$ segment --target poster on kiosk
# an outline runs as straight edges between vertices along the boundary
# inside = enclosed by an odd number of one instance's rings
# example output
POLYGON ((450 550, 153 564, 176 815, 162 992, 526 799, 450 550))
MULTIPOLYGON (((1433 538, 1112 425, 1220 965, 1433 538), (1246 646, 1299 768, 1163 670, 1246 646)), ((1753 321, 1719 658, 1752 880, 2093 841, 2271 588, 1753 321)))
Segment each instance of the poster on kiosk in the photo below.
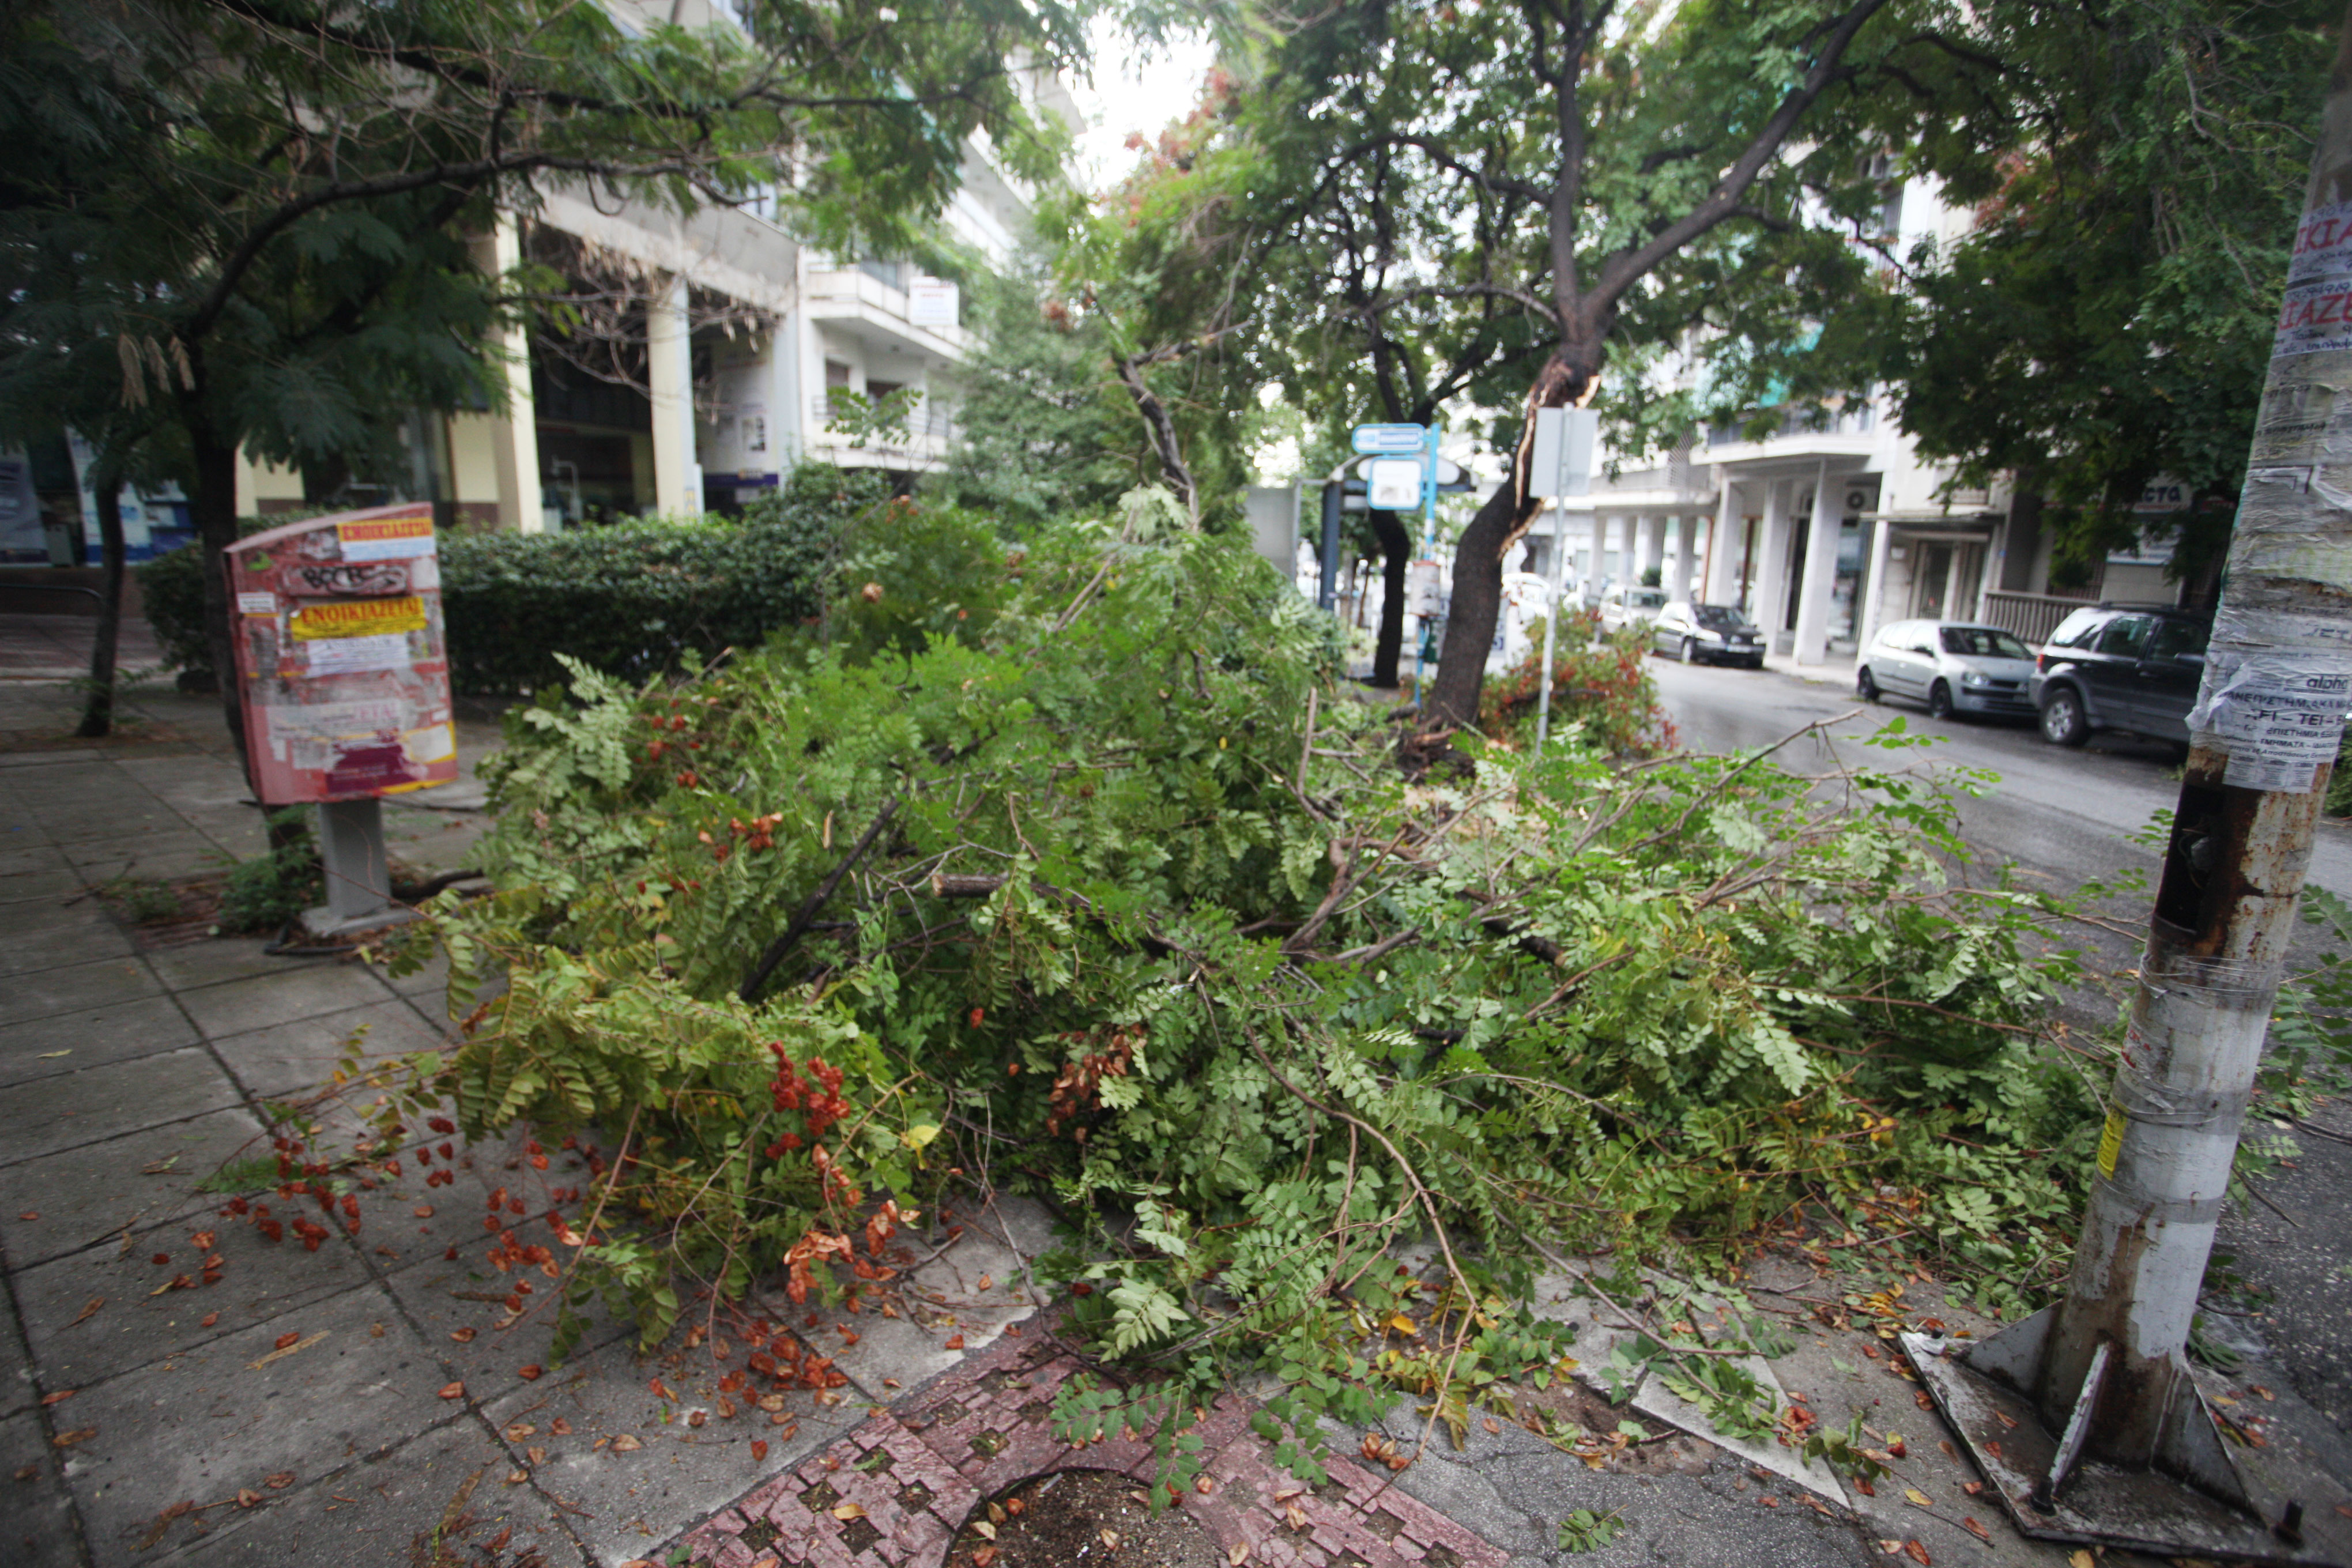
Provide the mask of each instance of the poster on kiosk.
POLYGON ((452 783, 458 774, 431 503, 398 505, 310 519, 245 538, 227 550, 239 682, 253 780, 259 801, 270 805, 370 800, 452 783))

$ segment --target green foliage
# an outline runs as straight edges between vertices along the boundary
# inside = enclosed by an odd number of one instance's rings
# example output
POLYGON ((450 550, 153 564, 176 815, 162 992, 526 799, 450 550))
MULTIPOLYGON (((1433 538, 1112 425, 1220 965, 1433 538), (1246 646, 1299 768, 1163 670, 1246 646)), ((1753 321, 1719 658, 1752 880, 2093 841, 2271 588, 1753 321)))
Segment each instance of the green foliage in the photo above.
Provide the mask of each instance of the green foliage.
POLYGON ((1558 1546, 1566 1552, 1580 1554, 1597 1551, 1612 1542, 1623 1528, 1624 1521, 1616 1510, 1600 1514, 1590 1509, 1578 1509, 1561 1520, 1558 1531, 1558 1546))
POLYGON ((2219 557, 2231 531, 2342 10, 2321 0, 2156 0, 2116 12, 1978 6, 1952 18, 1956 47, 1918 64, 1910 82, 1927 110, 1912 127, 1890 127, 1902 174, 1932 177, 1950 203, 1976 209, 1973 228, 1955 237, 1880 242, 1884 264, 1843 304, 1812 312, 1822 334, 1751 361, 1722 385, 1806 395, 1888 380, 1899 385, 1899 417, 1926 457, 1958 460, 1965 484, 2016 470, 2021 489, 2045 494, 2058 535, 2055 571, 2086 570, 2139 533, 2133 509, 2149 480, 2167 474, 2190 492, 2173 571, 2191 580, 2219 557))
MULTIPOLYGON (((1554 647, 1550 724, 1553 735, 1577 725, 1586 742, 1615 756, 1639 756, 1673 744, 1674 726, 1658 702, 1654 681, 1648 670, 1650 639, 1647 626, 1637 625, 1602 635, 1597 611, 1580 608, 1563 619, 1554 647)), ((1531 739, 1542 685, 1543 623, 1538 620, 1528 628, 1531 649, 1517 665, 1490 678, 1481 689, 1480 729, 1489 737, 1531 739)))
POLYGON ((589 1236, 570 1289, 603 1290, 656 1335, 696 1287, 730 1296, 781 1266, 802 1294, 861 1289, 852 1241, 877 1197, 926 1205, 953 1169, 1053 1199, 1076 1236, 1039 1274, 1072 1288, 1076 1329, 1142 1374, 1124 1394, 1082 1384, 1059 1415, 1072 1428, 1187 1410, 1255 1364, 1289 1388, 1273 1421, 1297 1464, 1315 1464, 1317 1418, 1360 1419, 1405 1394, 1457 1434, 1498 1380, 1550 1375, 1565 1340, 1523 1310, 1537 1268, 1557 1249, 1719 1256, 1793 1210, 1898 1237, 1949 1270, 2046 1289, 2098 1126, 2091 1095, 2040 1038, 2048 997, 2074 970, 2042 939, 2050 900, 1972 875, 1949 792, 1903 769, 1910 736, 1892 731, 1829 793, 1757 754, 1621 763, 1580 742, 1525 761, 1493 749, 1457 784, 1407 784, 1392 764, 1392 731, 1336 682, 1332 631, 1241 544, 1178 529, 1146 543, 1103 524, 1061 524, 1030 539, 991 603, 941 636, 940 605, 876 629, 855 616, 864 584, 923 584, 921 555, 984 531, 920 507, 878 512, 852 542, 824 626, 678 679, 628 685, 586 668, 509 716, 509 747, 488 765, 499 825, 478 851, 499 892, 429 911, 468 1029, 452 1050, 415 1059, 385 1117, 448 1100, 467 1134, 617 1137, 566 1222, 589 1236), (1433 1279, 1403 1272, 1384 1251, 1420 1235, 1445 1259, 1433 1279), (843 1077, 822 1118, 797 1089, 822 1063, 843 1077))
POLYGON ((1054 518, 1102 510, 1145 475, 1137 459, 1135 415, 1111 380, 1107 333, 1099 315, 1072 307, 1044 257, 1022 256, 1005 276, 983 275, 977 281, 974 302, 982 346, 957 372, 961 392, 955 443, 945 472, 925 481, 925 492, 995 515, 1016 532, 1042 527, 1054 518))
MULTIPOLYGON (((876 473, 803 464, 778 494, 753 501, 740 519, 653 520, 551 533, 452 533, 439 542, 443 609, 453 689, 462 693, 506 693, 559 683, 565 678, 559 654, 599 670, 640 679, 759 643, 772 632, 814 618, 823 607, 824 580, 844 526, 887 496, 887 481, 876 473)), ((209 674, 196 548, 191 546, 138 567, 147 613, 171 661, 181 668, 209 674)), ((290 520, 275 517, 245 522, 247 532, 290 520)))
POLYGON ((217 923, 223 932, 275 932, 324 900, 322 867, 312 830, 312 814, 308 807, 289 807, 268 814, 277 847, 232 866, 222 888, 217 923))

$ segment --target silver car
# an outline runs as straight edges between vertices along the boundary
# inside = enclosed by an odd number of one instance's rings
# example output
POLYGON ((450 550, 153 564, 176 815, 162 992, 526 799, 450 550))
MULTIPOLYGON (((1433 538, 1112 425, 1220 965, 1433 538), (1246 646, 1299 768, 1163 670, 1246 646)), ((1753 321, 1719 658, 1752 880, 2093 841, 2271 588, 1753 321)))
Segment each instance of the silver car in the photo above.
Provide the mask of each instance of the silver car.
POLYGON ((1923 700, 1933 717, 1993 715, 2032 718, 2036 712, 2028 689, 2034 669, 2033 653, 2011 632, 1990 625, 1914 619, 1889 624, 1874 637, 1857 661, 1856 690, 1867 701, 1890 694, 1923 700))

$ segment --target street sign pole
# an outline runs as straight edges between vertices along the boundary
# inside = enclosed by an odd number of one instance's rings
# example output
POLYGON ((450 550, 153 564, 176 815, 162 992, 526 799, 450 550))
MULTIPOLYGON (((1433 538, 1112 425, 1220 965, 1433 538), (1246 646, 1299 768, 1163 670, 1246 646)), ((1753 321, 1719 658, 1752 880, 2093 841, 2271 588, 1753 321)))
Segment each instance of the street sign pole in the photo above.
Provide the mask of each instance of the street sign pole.
POLYGON ((1566 540, 1565 531, 1566 509, 1559 504, 1561 497, 1589 495, 1591 466, 1597 439, 1597 412, 1588 408, 1544 408, 1536 412, 1537 429, 1530 457, 1530 484, 1532 492, 1553 499, 1552 580, 1550 601, 1547 610, 1535 750, 1539 755, 1547 741, 1553 680, 1556 632, 1565 594, 1566 540))
MULTIPOLYGON (((1442 427, 1433 426, 1426 428, 1423 447, 1423 508, 1424 512, 1423 558, 1434 562, 1435 543, 1438 447, 1443 435, 1442 427)), ((1425 616, 1415 649, 1414 702, 1417 709, 1424 694, 1424 667, 1432 632, 1425 616)))
POLYGON ((1927 1332, 1903 1335, 1905 1352, 2021 1531, 2042 1538, 2113 1544, 2157 1555, 2305 1562, 2300 1501, 2273 1498, 2259 1512, 2194 1382, 2184 1353, 2293 929, 2315 825, 2337 752, 2352 668, 2352 500, 2331 482, 2340 472, 2339 431, 2352 413, 2352 26, 2343 31, 2197 704, 2189 716, 2192 742, 2067 1293, 2062 1302, 1969 1350, 1927 1332))

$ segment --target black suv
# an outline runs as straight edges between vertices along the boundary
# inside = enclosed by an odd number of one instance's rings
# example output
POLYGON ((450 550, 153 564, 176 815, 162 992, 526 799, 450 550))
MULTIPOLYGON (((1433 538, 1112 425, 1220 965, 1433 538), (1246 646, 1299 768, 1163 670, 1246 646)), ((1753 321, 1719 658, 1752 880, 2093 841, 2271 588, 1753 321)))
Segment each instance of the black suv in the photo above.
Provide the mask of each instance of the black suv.
POLYGON ((2080 745, 2094 730, 2116 730, 2184 747, 2190 742, 2186 718, 2197 700, 2211 623, 2208 614, 2165 605, 2104 604, 2075 610, 2056 627, 2039 656, 2030 689, 2045 740, 2062 745, 2080 745))

